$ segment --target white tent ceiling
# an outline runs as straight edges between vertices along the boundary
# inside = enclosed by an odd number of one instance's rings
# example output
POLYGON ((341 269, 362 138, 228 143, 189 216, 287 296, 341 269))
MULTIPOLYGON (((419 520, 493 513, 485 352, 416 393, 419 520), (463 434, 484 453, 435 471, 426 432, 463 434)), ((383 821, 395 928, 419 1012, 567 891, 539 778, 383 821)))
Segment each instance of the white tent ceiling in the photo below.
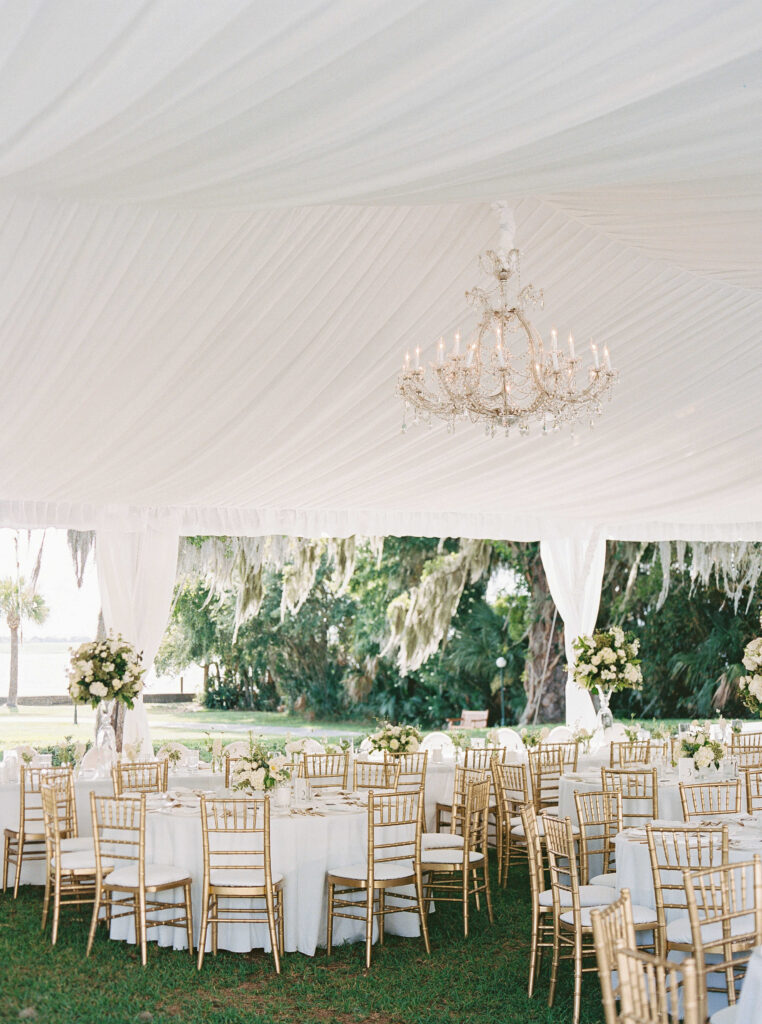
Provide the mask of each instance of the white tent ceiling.
POLYGON ((16 526, 134 524, 149 514, 168 517, 185 533, 414 533, 527 538, 568 534, 592 524, 614 537, 762 538, 762 347, 762 8, 753 3, 536 1, 526 5, 464 0, 258 3, 253 0, 123 0, 118 4, 21 0, 0 9, 0 523, 16 526), (524 278, 545 289, 546 304, 536 323, 609 344, 622 380, 598 427, 573 447, 567 434, 489 440, 475 427, 400 432, 401 409, 393 387, 403 351, 468 325, 463 292, 478 280, 476 254, 497 240, 496 198, 514 202, 524 278))

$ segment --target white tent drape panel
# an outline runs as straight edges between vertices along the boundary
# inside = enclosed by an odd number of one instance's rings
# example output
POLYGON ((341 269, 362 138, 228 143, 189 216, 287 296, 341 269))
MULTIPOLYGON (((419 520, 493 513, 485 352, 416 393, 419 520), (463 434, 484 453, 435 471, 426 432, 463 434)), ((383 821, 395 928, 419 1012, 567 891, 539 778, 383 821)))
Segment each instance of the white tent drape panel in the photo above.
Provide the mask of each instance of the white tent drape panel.
MULTIPOLYGON (((179 531, 165 516, 153 523, 146 523, 139 531, 127 532, 105 528, 97 530, 96 553, 99 584, 106 630, 121 634, 143 653, 143 663, 149 675, 168 621, 176 576, 179 531)), ((141 742, 142 756, 149 757, 152 753, 147 715, 141 698, 125 718, 124 743, 141 742)))
MULTIPOLYGON (((561 539, 542 540, 541 555, 551 594, 564 624, 565 651, 568 665, 573 665, 575 657, 573 642, 579 635, 590 634, 595 626, 599 608, 606 550, 605 539, 598 533, 585 535, 574 535, 561 539)), ((595 723, 595 712, 589 692, 576 684, 569 672, 566 685, 566 724, 577 724, 591 731, 595 723)))

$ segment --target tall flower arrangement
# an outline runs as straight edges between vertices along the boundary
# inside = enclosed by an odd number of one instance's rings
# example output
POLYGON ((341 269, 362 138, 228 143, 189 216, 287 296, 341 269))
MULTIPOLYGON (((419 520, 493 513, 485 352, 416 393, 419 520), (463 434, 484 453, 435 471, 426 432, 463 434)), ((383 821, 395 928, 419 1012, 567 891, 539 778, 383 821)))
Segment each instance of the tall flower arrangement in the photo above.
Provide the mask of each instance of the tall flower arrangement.
POLYGON ((388 722, 383 722, 377 731, 369 735, 368 739, 372 750, 387 751, 393 754, 413 753, 418 750, 423 734, 413 725, 401 725, 395 726, 388 722))
POLYGON ((106 639, 87 642, 72 651, 68 676, 69 680, 69 693, 73 702, 77 704, 89 704, 95 708, 103 701, 117 700, 132 708, 136 697, 141 693, 143 686, 142 654, 120 635, 110 634, 106 639))
POLYGON ((601 689, 616 692, 627 689, 640 689, 643 681, 638 654, 640 641, 630 633, 625 633, 619 626, 607 631, 596 631, 590 636, 578 636, 573 645, 576 655, 572 676, 578 684, 589 690, 601 689))
POLYGON ((739 695, 747 708, 754 714, 758 715, 762 714, 762 637, 756 637, 746 645, 743 658, 743 664, 749 674, 742 677, 738 680, 739 695))

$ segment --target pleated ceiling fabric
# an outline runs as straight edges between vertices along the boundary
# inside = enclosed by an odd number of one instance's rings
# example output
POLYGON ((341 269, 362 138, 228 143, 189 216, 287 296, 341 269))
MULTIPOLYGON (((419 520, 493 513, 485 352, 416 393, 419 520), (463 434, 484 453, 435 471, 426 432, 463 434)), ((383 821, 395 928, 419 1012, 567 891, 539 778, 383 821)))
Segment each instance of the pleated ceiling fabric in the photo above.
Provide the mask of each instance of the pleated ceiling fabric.
POLYGON ((134 530, 165 523, 183 533, 418 534, 552 540, 584 529, 623 538, 762 539, 761 406, 762 243, 761 10, 757 4, 701 2, 624 3, 547 0, 523 6, 465 0, 257 3, 250 0, 124 0, 120 4, 24 0, 0 11, 0 524, 134 530), (402 413, 393 385, 405 351, 470 327, 464 291, 480 280, 476 255, 498 241, 494 199, 514 204, 523 278, 546 291, 536 326, 609 345, 622 382, 592 433, 486 439, 475 426, 400 432, 402 413))

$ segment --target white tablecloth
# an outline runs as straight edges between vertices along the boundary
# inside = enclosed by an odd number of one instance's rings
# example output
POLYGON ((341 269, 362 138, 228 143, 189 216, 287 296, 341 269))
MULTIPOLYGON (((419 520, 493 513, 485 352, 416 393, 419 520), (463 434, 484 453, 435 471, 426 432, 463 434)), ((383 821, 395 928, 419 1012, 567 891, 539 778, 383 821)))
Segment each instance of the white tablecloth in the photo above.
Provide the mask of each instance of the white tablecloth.
MULTIPOLYGON (((325 944, 327 903, 326 871, 355 863, 366 862, 367 840, 367 810, 355 807, 326 810, 323 817, 293 815, 271 807, 271 844, 273 872, 284 875, 285 949, 313 955, 317 946, 325 944)), ((173 864, 191 876, 194 928, 194 944, 198 944, 201 915, 201 890, 203 871, 201 826, 199 812, 190 809, 181 811, 153 811, 147 814, 147 859, 173 864)), ((271 949, 267 926, 237 923, 219 925, 219 947, 237 952, 258 948, 271 949)), ((357 922, 336 918, 334 926, 334 942, 365 941, 364 919, 360 917, 357 922)), ((386 918, 386 929, 389 933, 413 936, 420 935, 418 916, 414 913, 400 913, 386 918)), ((178 949, 188 948, 184 929, 159 928, 149 931, 150 938, 178 949)), ((134 941, 132 918, 121 918, 112 923, 111 938, 134 941)), ((315 801, 313 805, 322 808, 322 801, 315 801)))
POLYGON ((762 1019, 762 947, 758 947, 752 954, 744 981, 738 1005, 735 1024, 759 1024, 762 1019))
MULTIPOLYGON (((600 767, 597 771, 588 770, 565 774, 559 781, 559 808, 561 817, 570 817, 574 823, 578 825, 574 795, 575 791, 584 792, 600 790, 602 786, 600 767)), ((659 769, 658 784, 659 818, 683 821, 682 805, 680 798, 678 777, 676 771, 670 769, 659 769)))

